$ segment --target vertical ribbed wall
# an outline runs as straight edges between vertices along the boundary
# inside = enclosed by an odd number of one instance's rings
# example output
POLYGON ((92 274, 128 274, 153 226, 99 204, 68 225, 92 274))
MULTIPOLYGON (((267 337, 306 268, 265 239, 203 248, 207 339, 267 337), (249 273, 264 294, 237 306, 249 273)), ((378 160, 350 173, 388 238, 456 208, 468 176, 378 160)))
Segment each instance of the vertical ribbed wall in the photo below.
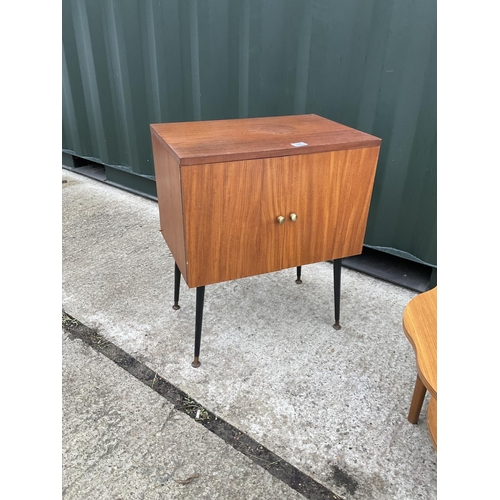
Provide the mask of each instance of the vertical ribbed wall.
POLYGON ((154 177, 149 123, 314 113, 381 137, 383 141, 365 244, 436 265, 436 0, 237 0, 63 0, 63 151, 143 176, 154 177))

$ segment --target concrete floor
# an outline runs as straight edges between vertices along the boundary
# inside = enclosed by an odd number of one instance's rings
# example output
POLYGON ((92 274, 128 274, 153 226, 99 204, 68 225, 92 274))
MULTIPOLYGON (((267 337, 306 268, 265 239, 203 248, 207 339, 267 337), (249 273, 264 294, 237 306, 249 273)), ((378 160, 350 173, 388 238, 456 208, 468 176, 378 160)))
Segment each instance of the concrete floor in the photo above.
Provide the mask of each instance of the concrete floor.
MULTIPOLYGON (((295 269, 210 286, 206 288, 200 369, 191 368, 194 336, 195 292, 181 282, 180 311, 172 310, 174 261, 160 233, 157 203, 63 169, 63 310, 127 353, 234 427, 331 492, 345 499, 434 499, 437 487, 437 457, 428 435, 426 419, 427 397, 417 426, 406 420, 415 380, 415 356, 400 326, 405 306, 417 293, 343 267, 340 332, 333 329, 332 264, 320 263, 302 267, 302 285, 295 285, 295 269)), ((177 498, 320 498, 306 492, 301 494, 232 447, 101 354, 73 336, 63 333, 63 378, 64 414, 63 429, 64 499, 177 498)))

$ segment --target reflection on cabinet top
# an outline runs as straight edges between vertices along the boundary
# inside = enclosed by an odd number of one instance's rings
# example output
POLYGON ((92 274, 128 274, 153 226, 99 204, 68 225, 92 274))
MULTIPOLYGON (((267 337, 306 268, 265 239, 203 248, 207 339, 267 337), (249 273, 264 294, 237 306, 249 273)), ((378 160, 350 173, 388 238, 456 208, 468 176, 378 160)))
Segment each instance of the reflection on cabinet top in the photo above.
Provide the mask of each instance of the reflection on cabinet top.
POLYGON ((275 157, 351 149, 367 148, 380 146, 381 139, 314 114, 286 116, 172 123, 151 124, 151 131, 170 149, 180 166, 275 157))

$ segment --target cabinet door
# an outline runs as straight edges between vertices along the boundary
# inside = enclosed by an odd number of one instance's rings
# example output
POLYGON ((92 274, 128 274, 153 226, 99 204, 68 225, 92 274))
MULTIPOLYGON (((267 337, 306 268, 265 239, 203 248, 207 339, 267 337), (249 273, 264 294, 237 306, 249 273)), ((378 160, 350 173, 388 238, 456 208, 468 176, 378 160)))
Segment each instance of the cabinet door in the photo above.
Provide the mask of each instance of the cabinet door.
POLYGON ((283 215, 283 177, 288 158, 275 158, 186 166, 181 168, 187 262, 188 287, 195 287, 275 271, 282 268, 282 251, 286 226, 277 223, 277 216, 283 215))
POLYGON ((283 268, 340 258, 361 253, 364 238, 378 155, 379 147, 338 151, 295 156, 290 156, 284 177, 284 188, 286 204, 286 233, 283 257, 283 268), (289 218, 293 212, 298 216, 294 223, 289 218))

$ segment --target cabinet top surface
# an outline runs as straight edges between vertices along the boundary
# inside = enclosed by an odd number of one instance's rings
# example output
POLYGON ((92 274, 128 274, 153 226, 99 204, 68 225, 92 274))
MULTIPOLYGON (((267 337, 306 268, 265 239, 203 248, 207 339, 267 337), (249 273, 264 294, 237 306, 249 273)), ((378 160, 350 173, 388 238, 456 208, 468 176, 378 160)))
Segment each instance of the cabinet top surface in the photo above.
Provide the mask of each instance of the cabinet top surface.
POLYGON ((380 146, 381 139, 314 114, 286 116, 187 122, 151 124, 151 130, 173 153, 181 165, 186 165, 273 157, 380 146))

